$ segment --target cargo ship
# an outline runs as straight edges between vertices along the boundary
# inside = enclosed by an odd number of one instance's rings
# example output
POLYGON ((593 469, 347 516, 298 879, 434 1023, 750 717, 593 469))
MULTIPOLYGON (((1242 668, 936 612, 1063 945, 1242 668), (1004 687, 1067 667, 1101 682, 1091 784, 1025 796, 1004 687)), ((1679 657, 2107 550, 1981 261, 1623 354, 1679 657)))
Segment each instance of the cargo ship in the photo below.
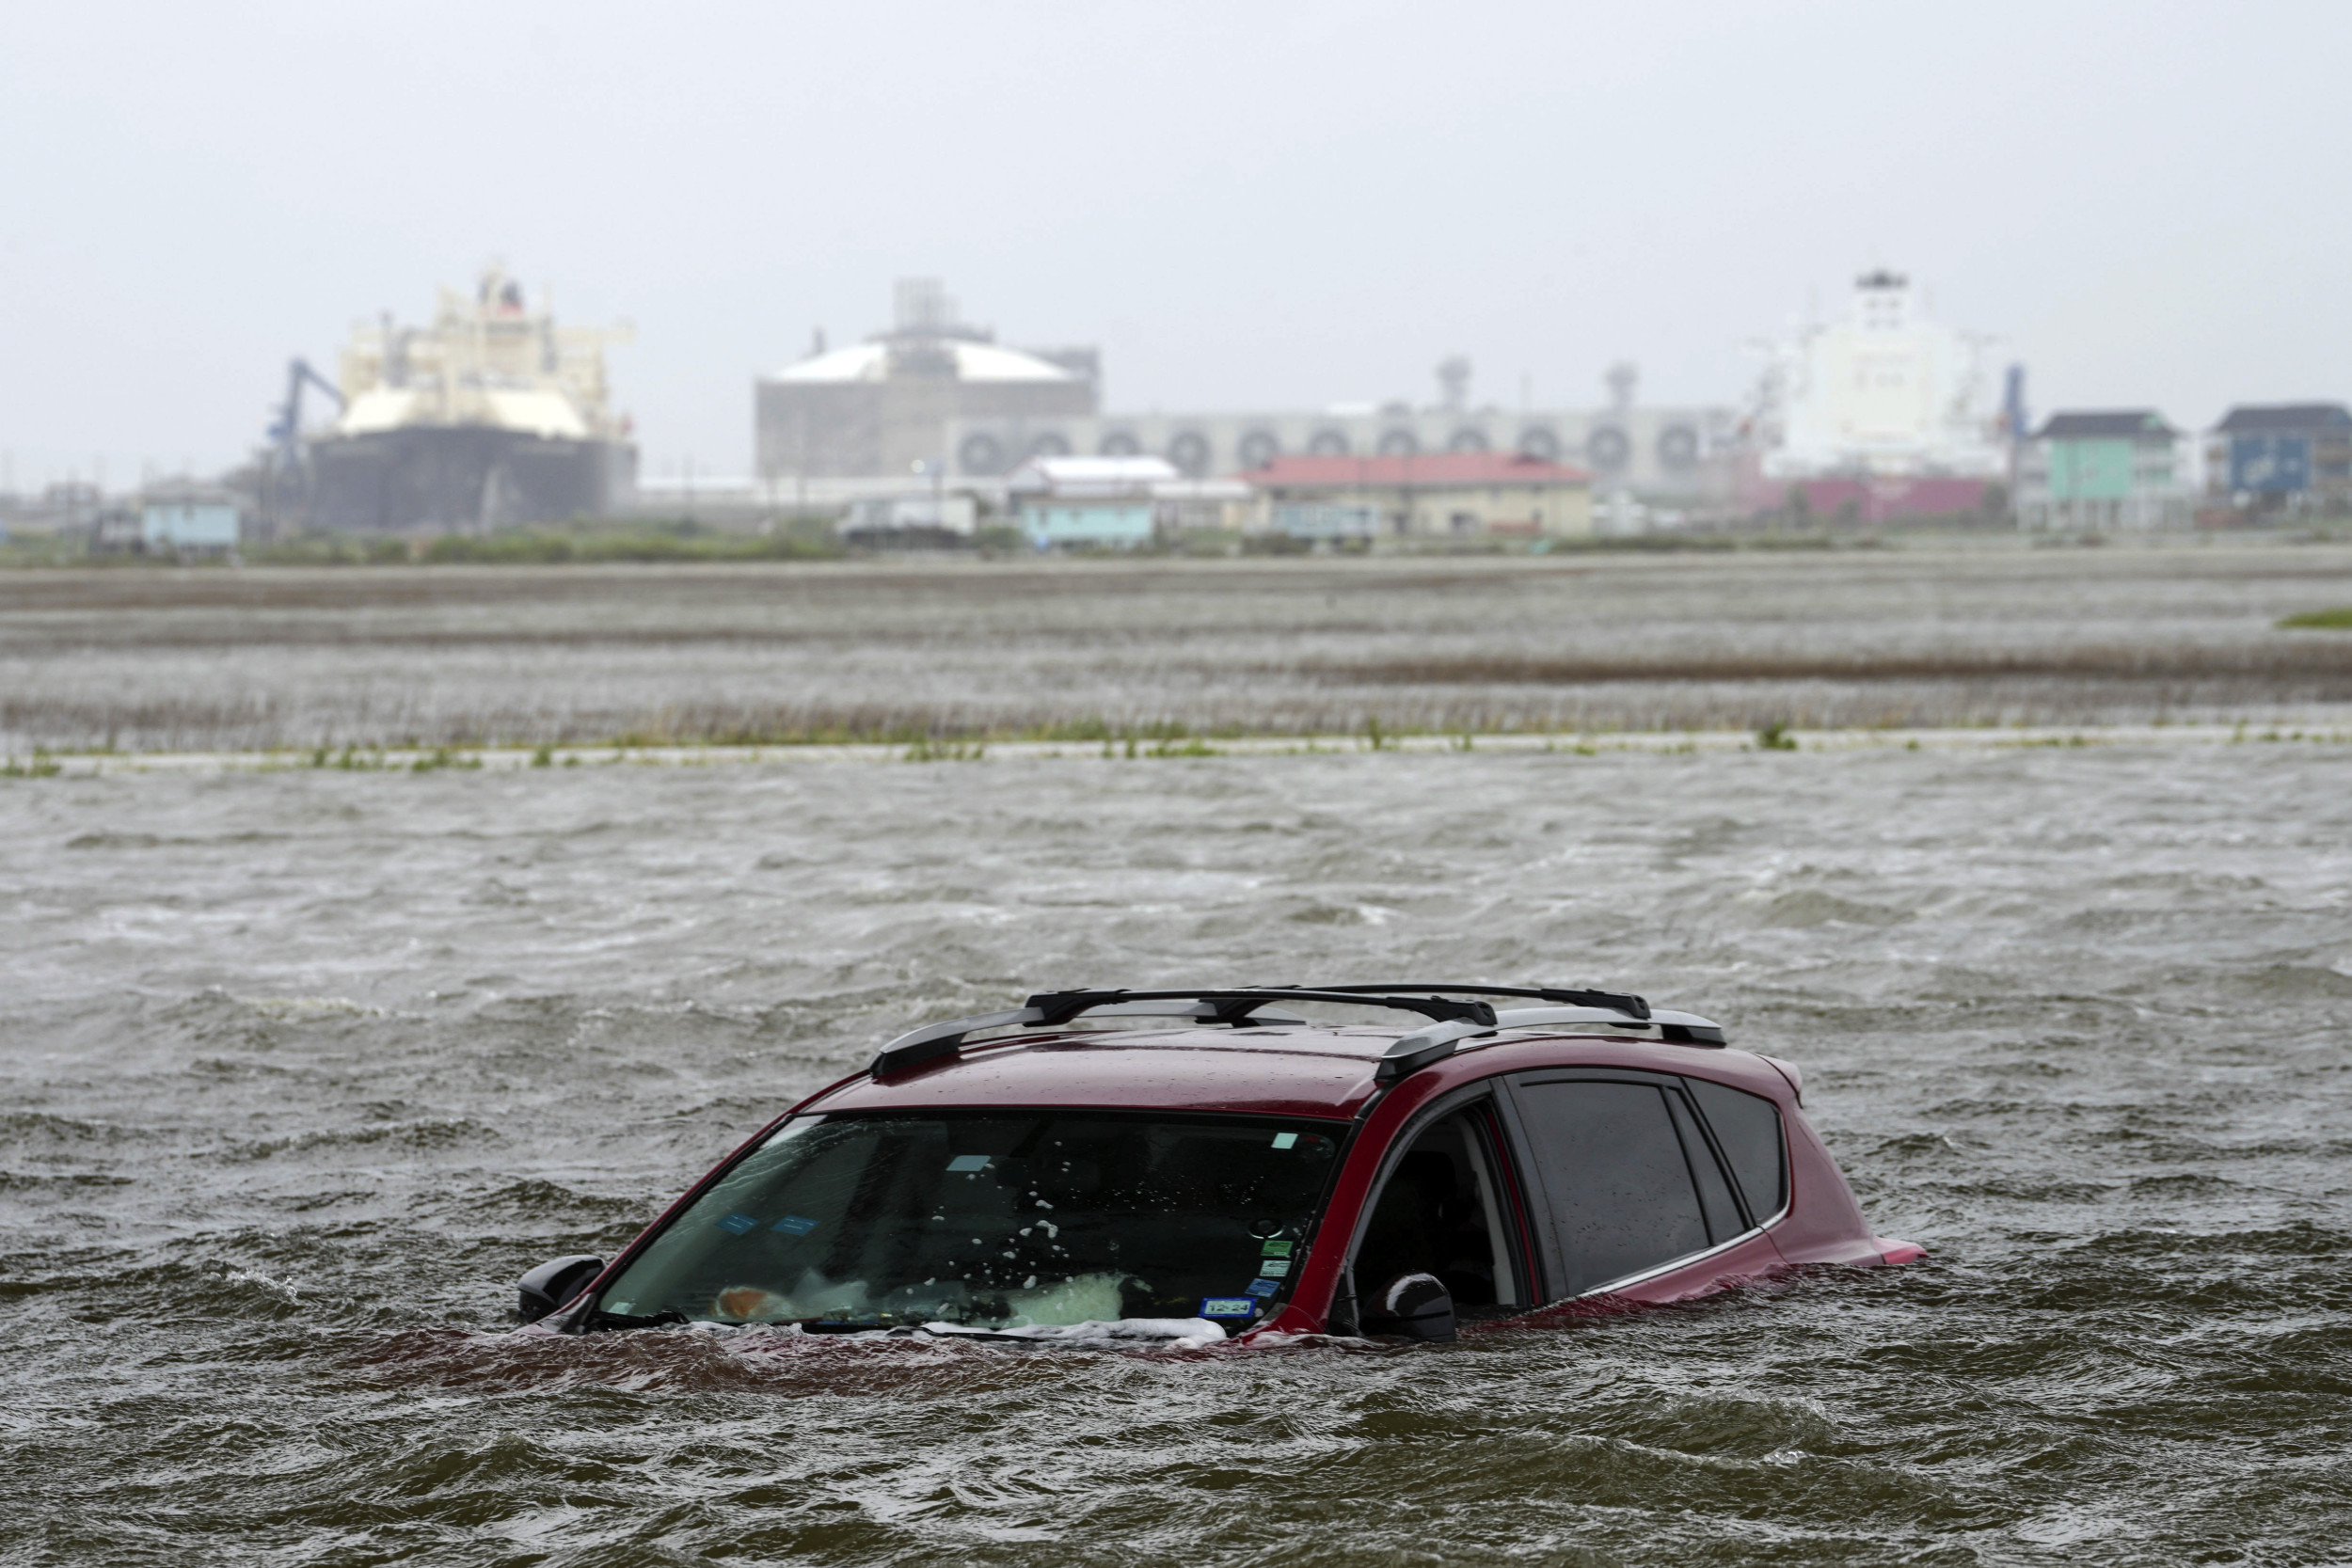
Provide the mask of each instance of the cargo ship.
POLYGON ((303 439, 302 518, 312 529, 361 531, 469 531, 602 515, 630 499, 637 463, 628 420, 611 412, 603 350, 628 330, 558 326, 550 311, 532 309, 520 283, 494 265, 484 272, 472 295, 443 287, 431 326, 397 326, 389 316, 356 328, 339 361, 341 412, 332 426, 303 439))

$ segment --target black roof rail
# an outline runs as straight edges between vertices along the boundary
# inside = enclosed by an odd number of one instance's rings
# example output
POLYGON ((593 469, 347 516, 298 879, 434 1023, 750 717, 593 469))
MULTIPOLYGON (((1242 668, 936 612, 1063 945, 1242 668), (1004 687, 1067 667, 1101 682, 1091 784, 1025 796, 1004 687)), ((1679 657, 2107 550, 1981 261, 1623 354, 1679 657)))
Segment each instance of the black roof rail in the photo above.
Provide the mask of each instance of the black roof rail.
POLYGON ((1304 988, 1274 987, 1262 989, 1277 991, 1297 990, 1355 996, 1363 993, 1377 993, 1391 997, 1404 992, 1433 992, 1539 1000, 1558 1005, 1599 1007, 1621 1012, 1636 1020, 1646 1021, 1652 1016, 1649 1003, 1641 995, 1593 990, 1502 987, 1470 984, 1391 983, 1377 985, 1344 985, 1304 988))
MULTIPOLYGON (((1313 1002, 1390 1008, 1415 1013, 1437 1023, 1470 1022, 1489 1030, 1497 1023, 1493 1006, 1485 1001, 1458 1001, 1440 996, 1387 995, 1388 987, 1325 988, 1280 987, 1136 990, 1087 990, 1037 993, 1020 1008, 932 1023, 897 1037, 877 1053, 868 1070, 877 1077, 956 1052, 966 1035, 982 1029, 1011 1026, 1055 1028, 1088 1013, 1108 1010, 1132 1015, 1187 1017, 1197 1022, 1246 1026, 1261 1021, 1251 1015, 1274 1003, 1313 1002)), ((1497 993, 1536 996, 1533 990, 1497 993)))

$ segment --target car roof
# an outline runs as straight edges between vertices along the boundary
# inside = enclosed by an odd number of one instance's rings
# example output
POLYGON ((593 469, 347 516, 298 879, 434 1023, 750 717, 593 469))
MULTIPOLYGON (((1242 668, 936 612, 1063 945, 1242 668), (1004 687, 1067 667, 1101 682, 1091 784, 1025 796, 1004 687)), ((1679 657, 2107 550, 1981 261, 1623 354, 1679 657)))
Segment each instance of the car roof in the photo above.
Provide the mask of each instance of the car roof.
MULTIPOLYGON (((878 1078, 860 1074, 816 1095, 795 1110, 818 1113, 1042 1106, 1352 1118, 1379 1089, 1374 1072, 1382 1053, 1406 1031, 1392 1028, 1311 1024, 1248 1028, 1091 1029, 1043 1031, 965 1046, 962 1051, 878 1078)), ((1693 1073, 1779 1097, 1788 1086, 1764 1060, 1745 1052, 1544 1029, 1506 1029, 1499 1035, 1466 1040, 1456 1054, 1415 1076, 1444 1085, 1510 1070, 1581 1065, 1693 1073)))

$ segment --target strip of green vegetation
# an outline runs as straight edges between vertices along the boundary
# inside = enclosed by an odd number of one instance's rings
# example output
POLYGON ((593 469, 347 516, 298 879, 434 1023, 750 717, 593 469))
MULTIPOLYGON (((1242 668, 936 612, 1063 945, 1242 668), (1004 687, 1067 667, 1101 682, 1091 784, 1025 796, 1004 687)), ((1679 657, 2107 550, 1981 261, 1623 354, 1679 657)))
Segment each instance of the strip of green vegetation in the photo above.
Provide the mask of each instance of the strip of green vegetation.
POLYGON ((844 553, 823 527, 795 526, 757 535, 721 533, 690 522, 623 531, 582 530, 516 530, 480 535, 446 534, 426 541, 393 538, 313 537, 249 546, 242 553, 246 563, 265 565, 316 565, 454 564, 512 565, 691 562, 694 562, 836 559, 844 553))
MULTIPOLYGON (((841 540, 830 516, 794 516, 757 535, 723 531, 692 520, 596 520, 430 537, 318 534, 243 546, 233 556, 92 551, 82 539, 38 536, 0 539, 0 568, 64 567, 119 569, 257 566, 518 565, 667 563, 863 559, 896 553, 866 539, 841 540)), ((1312 555, 1518 556, 1853 550, 1883 547, 1898 531, 1854 533, 1816 527, 1724 533, 1663 533, 1463 539, 1315 542, 1280 535, 1200 531, 1134 548, 1063 549, 1062 558, 1111 560, 1309 557, 1312 555)), ((982 559, 1032 559, 1038 553, 1022 530, 998 521, 979 528, 966 545, 982 559)), ((1902 537, 1937 538, 1931 529, 1899 531, 1902 537)))
POLYGON ((428 538, 317 535, 246 545, 233 556, 92 551, 79 539, 24 537, 0 541, 0 570, 22 568, 118 569, 253 566, 520 565, 836 560, 856 553, 834 540, 829 520, 797 518, 766 534, 724 533, 690 521, 600 528, 594 525, 505 531, 481 535, 450 534, 428 538))
POLYGON ((2289 616, 2277 623, 2281 629, 2328 629, 2352 630, 2352 607, 2344 607, 2289 616))

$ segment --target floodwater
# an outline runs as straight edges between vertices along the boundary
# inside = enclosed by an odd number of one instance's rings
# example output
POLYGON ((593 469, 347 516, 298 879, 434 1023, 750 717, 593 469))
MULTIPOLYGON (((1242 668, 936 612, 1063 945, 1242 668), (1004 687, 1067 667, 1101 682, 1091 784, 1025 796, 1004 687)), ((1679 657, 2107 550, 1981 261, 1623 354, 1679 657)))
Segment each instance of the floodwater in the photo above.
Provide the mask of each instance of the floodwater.
POLYGON ((2344 1560, 2351 1515, 2352 793, 2341 745, 2249 745, 1683 755, 1441 753, 365 772, 0 779, 0 1560, 11 1564, 1360 1563, 2319 1563, 2344 1560), (1808 1106, 1883 1232, 1931 1249, 1915 1268, 1813 1273, 1677 1307, 1593 1315, 1412 1350, 1334 1345, 1176 1355, 652 1333, 541 1343, 504 1335, 515 1275, 548 1255, 612 1248, 744 1132, 907 1024, 1056 986, 1438 975, 1625 986, 1707 1014, 1808 1070, 1808 1106))
POLYGON ((2281 617, 2352 603, 2352 546, 2202 543, 2164 548, 1774 551, 1709 555, 1103 562, 917 561, 784 566, 117 571, 0 573, 0 753, 112 748, 129 752, 602 742, 624 736, 689 741, 1192 735, 1647 731, 2190 722, 2352 728, 2352 636, 2280 629, 2281 617))

